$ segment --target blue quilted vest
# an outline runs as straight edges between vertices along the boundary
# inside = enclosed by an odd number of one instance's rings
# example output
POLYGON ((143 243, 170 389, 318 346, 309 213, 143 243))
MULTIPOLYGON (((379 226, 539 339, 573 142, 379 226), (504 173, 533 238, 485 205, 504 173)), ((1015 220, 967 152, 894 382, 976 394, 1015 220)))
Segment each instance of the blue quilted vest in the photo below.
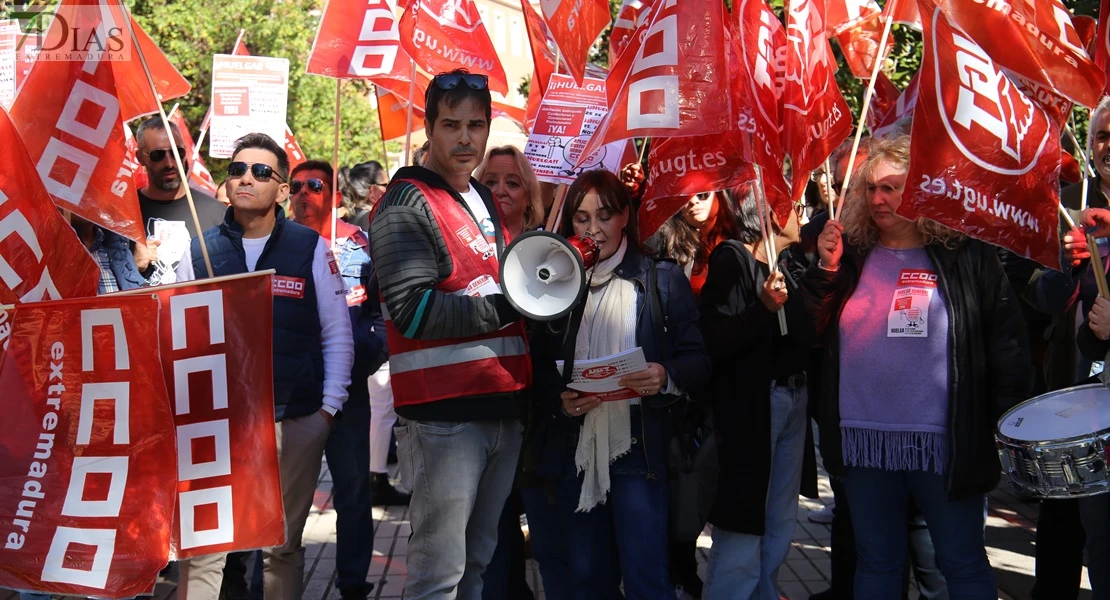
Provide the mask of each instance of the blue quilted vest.
MULTIPOLYGON (((320 324, 312 268, 314 255, 320 236, 314 230, 286 219, 283 210, 279 205, 276 209, 277 222, 256 265, 256 271, 272 269, 280 276, 303 280, 303 295, 299 298, 286 295, 273 295, 273 368, 275 417, 277 421, 308 415, 319 410, 322 405, 324 373, 320 324)), ((234 208, 228 208, 223 224, 203 232, 215 276, 248 273, 242 242, 242 229, 233 217, 234 208)), ((193 238, 191 252, 194 273, 206 273, 198 239, 193 238)))

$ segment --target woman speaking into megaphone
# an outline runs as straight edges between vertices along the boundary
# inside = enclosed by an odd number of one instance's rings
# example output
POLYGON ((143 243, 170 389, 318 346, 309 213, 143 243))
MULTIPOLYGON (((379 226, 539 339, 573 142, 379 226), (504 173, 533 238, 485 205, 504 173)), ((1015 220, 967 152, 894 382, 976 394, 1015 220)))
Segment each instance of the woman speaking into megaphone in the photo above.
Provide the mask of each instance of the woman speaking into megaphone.
POLYGON ((673 403, 685 400, 685 393, 709 380, 710 362, 698 326, 698 309, 687 278, 676 264, 653 260, 640 249, 635 212, 626 188, 615 174, 600 170, 583 173, 568 189, 563 208, 561 235, 589 237, 597 243, 598 261, 591 273, 583 304, 568 317, 537 327, 532 342, 535 399, 540 410, 550 413, 534 440, 539 475, 553 481, 560 515, 561 554, 539 561, 545 582, 555 577, 566 577, 568 589, 590 589, 603 598, 608 590, 617 598, 622 578, 626 595, 637 598, 662 597, 675 593, 668 579, 667 544, 667 469, 665 457, 673 403), (618 384, 632 390, 636 397, 604 402, 598 397, 569 390, 556 360, 579 361, 608 357, 639 347, 643 350, 647 368, 623 376, 618 384), (619 553, 619 561, 611 554, 614 543, 619 553))

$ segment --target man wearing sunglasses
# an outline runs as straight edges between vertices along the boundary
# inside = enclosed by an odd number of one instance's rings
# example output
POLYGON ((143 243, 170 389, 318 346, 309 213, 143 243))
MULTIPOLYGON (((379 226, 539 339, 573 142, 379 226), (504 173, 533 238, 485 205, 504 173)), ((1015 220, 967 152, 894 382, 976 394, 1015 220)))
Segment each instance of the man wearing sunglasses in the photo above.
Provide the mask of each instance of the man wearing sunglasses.
MULTIPOLYGON (((301 545, 302 533, 311 507, 326 442, 348 396, 354 353, 352 326, 345 299, 346 290, 326 241, 316 231, 288 220, 278 203, 288 194, 288 158, 282 146, 264 134, 251 133, 238 140, 228 170, 228 193, 231 204, 221 225, 203 232, 215 277, 274 268, 273 327, 273 389, 282 492, 286 525, 286 542, 283 546, 263 549, 265 597, 269 600, 300 600, 304 578, 304 549, 301 545)), ((223 555, 211 555, 180 563, 180 596, 189 600, 218 598, 220 590, 223 555)), ((197 238, 193 240, 176 273, 185 282, 206 271, 197 238)))
POLYGON ((520 413, 532 378, 521 318, 499 291, 499 258, 508 240, 500 210, 489 190, 470 176, 484 156, 491 118, 491 99, 486 78, 460 70, 437 75, 427 90, 425 126, 430 145, 424 166, 399 169, 370 222, 371 253, 388 317, 386 323, 395 411, 400 418, 396 429, 403 480, 413 485, 409 514, 413 531, 408 547, 410 571, 405 586, 405 598, 481 598, 481 575, 495 551, 498 521, 512 484, 522 439, 520 413))
MULTIPOLYGON (((150 285, 155 285, 175 282, 174 271, 185 252, 191 239, 201 233, 195 228, 185 194, 187 182, 183 183, 178 173, 170 145, 176 146, 181 157, 186 161, 181 132, 171 123, 172 141, 159 117, 155 116, 141 123, 136 131, 137 157, 148 173, 148 184, 138 192, 140 207, 148 238, 147 244, 136 243, 134 252, 137 265, 150 285)), ((218 225, 222 222, 226 206, 207 194, 194 189, 192 193, 202 231, 218 225)))
MULTIPOLYGON (((338 270, 348 290, 346 299, 355 333, 356 360, 351 375, 348 400, 344 405, 344 417, 334 428, 327 440, 325 454, 333 482, 333 506, 337 514, 336 585, 343 600, 364 599, 373 587, 366 579, 373 557, 373 525, 370 507, 374 501, 370 465, 370 404, 368 379, 386 360, 384 323, 376 296, 376 286, 370 283, 374 276, 368 253, 369 241, 361 229, 342 220, 336 222, 335 251, 338 270), (370 292, 375 294, 373 301, 367 302, 370 292)), ((332 192, 333 169, 330 163, 310 159, 293 169, 290 180, 290 205, 295 221, 316 231, 325 240, 331 240, 332 209, 338 205, 341 196, 332 192)), ((388 491, 395 492, 390 504, 407 504, 407 496, 397 494, 389 485, 387 474, 383 474, 388 491)))

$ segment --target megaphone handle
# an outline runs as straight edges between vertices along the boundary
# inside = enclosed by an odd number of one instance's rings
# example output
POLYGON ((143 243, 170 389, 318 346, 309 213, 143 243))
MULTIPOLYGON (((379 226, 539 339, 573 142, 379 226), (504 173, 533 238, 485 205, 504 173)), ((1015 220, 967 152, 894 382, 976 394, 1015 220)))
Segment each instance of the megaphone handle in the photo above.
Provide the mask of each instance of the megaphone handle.
POLYGON ((564 365, 562 375, 564 382, 568 383, 572 381, 573 377, 574 357, 577 335, 580 328, 588 298, 593 273, 592 269, 587 279, 587 293, 583 300, 572 311, 568 319, 567 326, 564 331, 564 335, 562 353, 564 360, 564 365))

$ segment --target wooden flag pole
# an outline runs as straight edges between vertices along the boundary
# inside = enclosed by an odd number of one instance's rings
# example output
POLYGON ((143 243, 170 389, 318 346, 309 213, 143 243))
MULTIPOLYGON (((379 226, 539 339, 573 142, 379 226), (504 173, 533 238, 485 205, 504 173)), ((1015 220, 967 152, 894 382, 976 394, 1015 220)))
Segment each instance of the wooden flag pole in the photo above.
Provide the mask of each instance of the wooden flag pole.
MULTIPOLYGON (((184 167, 184 163, 177 149, 177 143, 172 143, 170 149, 173 155, 180 179, 185 191, 185 196, 195 228, 208 278, 214 277, 214 273, 196 208, 188 182, 188 177, 184 167)), ((131 16, 124 2, 120 1, 119 4, 136 53, 142 66, 150 89, 155 99, 164 128, 168 135, 172 134, 172 129, 166 113, 162 104, 148 64, 144 56, 134 29, 131 24, 131 16)))
POLYGON ((824 162, 825 173, 826 175, 824 185, 826 193, 825 196, 828 206, 829 216, 830 220, 835 218, 833 211, 833 202, 835 191, 833 186, 834 174, 831 169, 831 162, 828 156, 824 162))
POLYGON ((171 109, 167 114, 167 118, 172 118, 178 109, 179 107, 179 103, 175 103, 171 109))
POLYGON ((411 163, 411 138, 413 123, 413 107, 415 88, 415 81, 417 73, 416 65, 414 60, 410 59, 411 68, 410 73, 410 84, 407 105, 407 119, 404 155, 404 164, 401 166, 409 166, 411 163))
MULTIPOLYGON (((1065 127, 1065 131, 1075 146, 1079 161, 1081 165, 1081 188, 1080 211, 1086 210, 1087 206, 1087 196, 1089 189, 1089 178, 1095 176, 1094 170, 1090 165, 1085 151, 1079 142, 1073 130, 1074 122, 1072 119, 1072 123, 1065 127)), ((1070 121, 1074 116, 1069 116, 1070 121)))
POLYGON ((884 60, 883 50, 891 32, 894 8, 899 0, 889 0, 886 8, 888 12, 885 19, 883 31, 879 43, 877 54, 865 95, 859 118, 851 152, 849 156, 844 180, 840 190, 834 214, 830 203, 830 219, 835 218, 835 214, 840 214, 844 199, 852 177, 856 155, 860 144, 867 115, 873 96, 877 78, 884 60))
POLYGON ((339 161, 339 144, 341 120, 341 91, 342 79, 336 78, 336 95, 334 125, 333 164, 333 176, 331 189, 332 193, 331 230, 331 247, 334 252, 336 246, 336 242, 338 215, 338 206, 335 201, 336 195, 340 193, 338 185, 339 161))
MULTIPOLYGON (((757 204, 757 209, 760 214, 760 225, 768 261, 769 273, 774 274, 777 270, 777 253, 774 240, 774 230, 771 221, 770 211, 766 200, 763 187, 764 183, 761 166, 757 162, 752 164, 756 175, 756 188, 755 193, 757 204)), ((777 312, 781 336, 785 336, 788 332, 785 312, 780 308, 777 312)))

